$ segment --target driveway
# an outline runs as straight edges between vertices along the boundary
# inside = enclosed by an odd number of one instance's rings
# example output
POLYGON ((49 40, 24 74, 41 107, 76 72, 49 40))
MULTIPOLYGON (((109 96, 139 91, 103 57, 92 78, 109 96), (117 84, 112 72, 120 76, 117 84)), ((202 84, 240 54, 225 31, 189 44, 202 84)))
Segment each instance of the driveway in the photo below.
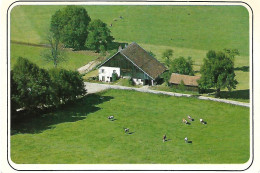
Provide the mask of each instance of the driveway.
MULTIPOLYGON (((173 96, 178 97, 197 97, 189 94, 176 93, 163 91, 161 91, 148 89, 147 87, 138 88, 121 86, 117 85, 113 85, 96 83, 84 82, 85 86, 85 87, 87 90, 88 94, 95 93, 106 90, 107 89, 114 89, 129 90, 133 90, 141 92, 151 93, 156 94, 161 94, 173 96)), ((250 104, 231 100, 222 99, 207 97, 203 96, 199 96, 196 98, 203 100, 207 100, 219 102, 241 106, 246 107, 250 107, 250 104)))

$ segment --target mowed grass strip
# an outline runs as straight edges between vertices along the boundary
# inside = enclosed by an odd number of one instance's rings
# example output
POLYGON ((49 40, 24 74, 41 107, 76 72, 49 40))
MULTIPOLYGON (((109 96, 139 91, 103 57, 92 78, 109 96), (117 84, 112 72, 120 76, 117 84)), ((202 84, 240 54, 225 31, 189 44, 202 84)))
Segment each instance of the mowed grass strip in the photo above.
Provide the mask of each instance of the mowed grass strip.
MULTIPOLYGON (((17 44, 12 43, 11 46, 11 55, 10 53, 11 61, 11 69, 12 69, 16 62, 17 58, 21 56, 22 57, 26 58, 34 63, 35 63, 42 68, 51 69, 49 68, 54 68, 54 66, 53 62, 49 62, 44 59, 41 55, 43 52, 48 51, 49 48, 32 46, 17 44)), ((99 56, 100 55, 90 51, 72 51, 69 50, 65 51, 65 61, 62 62, 58 64, 58 68, 63 68, 69 70, 76 70, 81 67, 85 65, 89 62, 98 58, 99 56)))
POLYGON ((104 93, 89 95, 74 104, 67 105, 61 110, 41 115, 37 118, 31 119, 27 119, 17 124, 12 124, 11 149, 11 158, 13 162, 24 164, 28 163, 53 164, 59 163, 68 164, 79 163, 77 164, 111 163, 162 163, 166 164, 203 163, 244 163, 248 161, 250 155, 249 152, 249 109, 247 108, 216 102, 199 100, 195 98, 181 98, 130 91, 118 90, 109 90, 104 93), (189 125, 182 124, 182 118, 187 118, 187 115, 191 115, 195 120, 189 125), (199 123, 199 118, 203 118, 207 123, 207 125, 203 125, 199 123), (186 136, 192 141, 192 144, 188 144, 183 141, 186 136), (116 120, 110 121, 106 118, 113 114, 116 120), (123 127, 129 128, 131 134, 125 134, 123 127), (162 143, 162 137, 166 133, 168 141, 162 143))

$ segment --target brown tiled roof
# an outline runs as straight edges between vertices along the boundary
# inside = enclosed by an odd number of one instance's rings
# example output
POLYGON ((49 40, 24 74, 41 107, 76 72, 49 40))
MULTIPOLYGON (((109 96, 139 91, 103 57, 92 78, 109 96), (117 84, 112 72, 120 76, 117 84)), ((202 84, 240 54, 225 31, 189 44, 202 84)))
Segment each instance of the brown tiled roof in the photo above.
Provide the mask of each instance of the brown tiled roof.
POLYGON ((197 80, 201 79, 200 78, 199 76, 193 76, 185 75, 174 73, 173 74, 172 72, 171 77, 169 81, 169 83, 176 84, 181 84, 181 81, 183 81, 185 85, 190 86, 198 86, 198 84, 197 80))
POLYGON ((136 43, 131 43, 131 44, 119 52, 128 58, 135 64, 150 76, 154 79, 155 79, 166 70, 166 67, 153 57, 136 43))

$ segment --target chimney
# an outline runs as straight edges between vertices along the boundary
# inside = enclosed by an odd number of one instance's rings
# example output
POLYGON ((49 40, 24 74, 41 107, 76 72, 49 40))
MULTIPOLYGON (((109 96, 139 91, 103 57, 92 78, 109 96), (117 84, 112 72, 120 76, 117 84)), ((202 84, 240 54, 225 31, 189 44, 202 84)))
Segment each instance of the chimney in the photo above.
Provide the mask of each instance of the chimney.
POLYGON ((118 48, 118 52, 120 52, 122 49, 121 44, 118 48))

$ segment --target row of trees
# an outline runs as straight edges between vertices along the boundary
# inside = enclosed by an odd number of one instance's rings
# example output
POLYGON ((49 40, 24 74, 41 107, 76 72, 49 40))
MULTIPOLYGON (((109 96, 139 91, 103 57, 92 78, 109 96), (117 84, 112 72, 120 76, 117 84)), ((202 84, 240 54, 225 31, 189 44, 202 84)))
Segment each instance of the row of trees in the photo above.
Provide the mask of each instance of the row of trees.
POLYGON ((72 48, 76 50, 84 49, 86 47, 89 49, 94 50, 98 52, 102 51, 106 51, 108 47, 114 39, 110 34, 112 33, 107 26, 107 24, 103 22, 99 19, 91 21, 91 19, 88 14, 85 8, 77 6, 68 6, 63 9, 56 11, 54 15, 52 15, 50 27, 50 30, 56 42, 60 42, 64 44, 64 46, 68 48, 72 48))
POLYGON ((83 96, 86 92, 84 87, 84 83, 82 77, 78 72, 74 71, 70 71, 62 69, 52 69, 48 71, 40 68, 35 64, 24 58, 19 57, 11 72, 11 108, 13 113, 19 108, 24 108, 28 110, 33 110, 39 107, 52 106, 58 106, 67 102, 75 100, 79 96, 83 96))
MULTIPOLYGON (((228 88, 229 91, 236 88, 236 86, 238 83, 235 78, 234 65, 234 60, 236 55, 239 55, 239 51, 236 49, 225 49, 222 51, 217 51, 211 50, 206 54, 206 58, 204 58, 203 63, 200 70, 201 76, 200 80, 198 81, 199 85, 199 92, 204 93, 208 89, 213 88, 216 90, 215 94, 216 98, 220 96, 220 90, 223 89, 228 88)), ((164 62, 168 70, 167 72, 162 75, 167 84, 169 84, 168 82, 172 73, 176 73, 188 75, 194 76, 194 71, 192 67, 193 63, 191 56, 186 59, 182 57, 172 59, 173 52, 170 48, 163 53, 164 62)))

